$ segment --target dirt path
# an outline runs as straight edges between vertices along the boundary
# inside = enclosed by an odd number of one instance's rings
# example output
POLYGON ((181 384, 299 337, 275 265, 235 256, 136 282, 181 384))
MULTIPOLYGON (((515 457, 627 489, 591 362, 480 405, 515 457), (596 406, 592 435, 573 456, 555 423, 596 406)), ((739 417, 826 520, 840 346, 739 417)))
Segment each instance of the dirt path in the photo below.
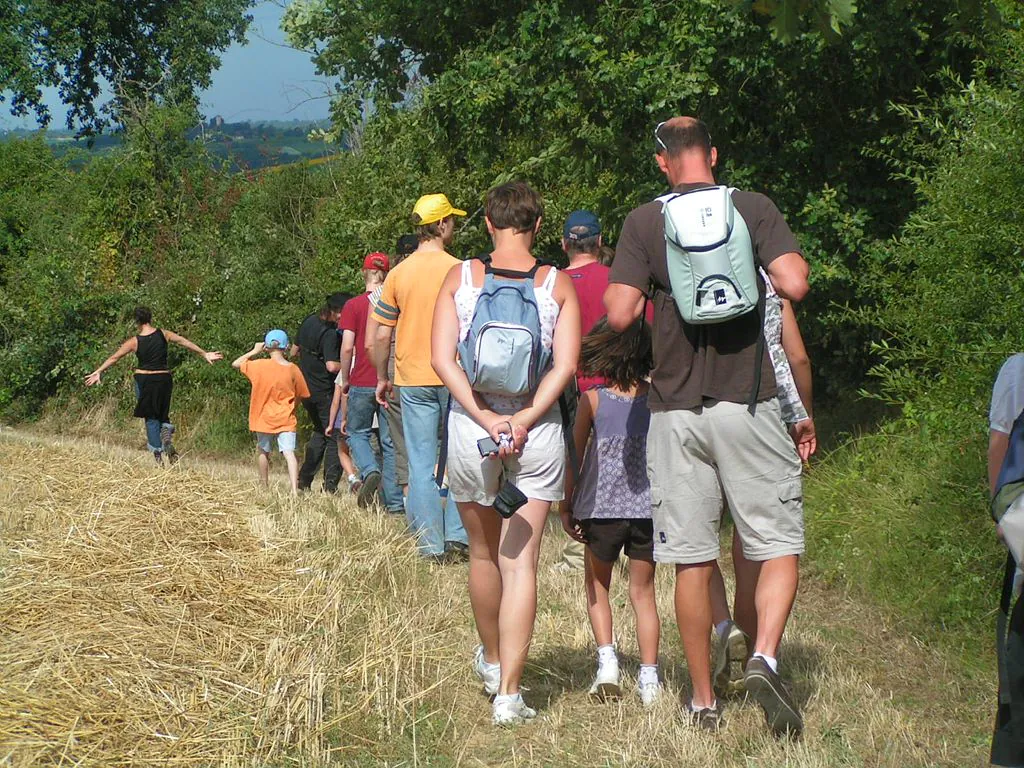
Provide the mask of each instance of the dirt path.
MULTIPOLYGON (((579 576, 552 571, 563 538, 553 525, 543 548, 536 636, 526 677, 527 699, 541 711, 536 723, 506 732, 491 727, 489 705, 469 676, 468 661, 475 642, 465 588, 465 567, 425 566, 417 561, 399 521, 359 511, 346 499, 307 497, 296 503, 278 493, 258 492, 250 468, 228 462, 155 469, 144 455, 114 446, 37 437, 6 430, 0 433, 0 532, 7 546, 0 568, 0 765, 314 765, 329 762, 346 765, 731 766, 984 766, 993 694, 992 679, 972 680, 940 651, 890 629, 883 614, 811 579, 805 579, 785 645, 782 667, 806 713, 807 732, 799 743, 779 743, 767 736, 757 707, 736 700, 727 707, 727 728, 715 739, 685 728, 677 712, 687 679, 671 614, 670 573, 659 574, 666 695, 648 712, 631 695, 615 705, 592 704, 586 695, 594 656, 579 576)), ((613 584, 617 640, 628 676, 636 672, 635 644, 624 578, 613 584)))

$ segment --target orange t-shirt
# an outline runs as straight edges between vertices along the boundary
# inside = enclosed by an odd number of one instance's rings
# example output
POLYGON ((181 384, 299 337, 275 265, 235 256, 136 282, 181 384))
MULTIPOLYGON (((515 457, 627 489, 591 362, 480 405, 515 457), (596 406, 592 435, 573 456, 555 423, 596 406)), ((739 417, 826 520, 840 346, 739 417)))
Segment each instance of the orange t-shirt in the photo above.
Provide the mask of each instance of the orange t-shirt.
POLYGON ((297 431, 295 411, 297 400, 310 397, 310 393, 300 369, 292 363, 282 364, 272 359, 246 360, 239 369, 250 381, 252 387, 249 414, 249 427, 251 431, 272 434, 297 431))

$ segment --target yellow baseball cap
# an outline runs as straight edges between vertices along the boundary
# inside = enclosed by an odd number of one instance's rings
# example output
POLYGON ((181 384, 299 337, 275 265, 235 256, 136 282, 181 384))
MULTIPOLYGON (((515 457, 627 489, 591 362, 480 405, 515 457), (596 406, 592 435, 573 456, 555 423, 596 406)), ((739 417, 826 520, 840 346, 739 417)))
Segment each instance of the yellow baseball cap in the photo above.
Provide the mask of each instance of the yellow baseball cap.
POLYGON ((441 220, 451 215, 466 216, 466 211, 454 208, 444 194, 429 194, 421 197, 416 203, 412 212, 419 217, 418 223, 422 225, 430 224, 441 220))

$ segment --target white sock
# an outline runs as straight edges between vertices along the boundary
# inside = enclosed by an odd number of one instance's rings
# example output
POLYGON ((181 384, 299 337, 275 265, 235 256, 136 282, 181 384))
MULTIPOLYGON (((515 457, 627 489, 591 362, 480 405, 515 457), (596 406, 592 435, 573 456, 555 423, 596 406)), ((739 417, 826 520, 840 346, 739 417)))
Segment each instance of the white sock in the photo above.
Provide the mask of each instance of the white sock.
POLYGON ((499 694, 495 696, 493 701, 495 706, 501 703, 515 704, 522 701, 521 692, 517 692, 513 694, 499 694))
POLYGON ((617 663, 618 660, 614 645, 608 644, 610 645, 603 645, 598 647, 598 659, 599 665, 603 665, 611 663, 617 663))
POLYGON ((718 637, 724 637, 728 629, 729 620, 725 620, 718 623, 715 627, 715 632, 718 637))
POLYGON ((777 659, 773 657, 769 657, 760 653, 756 653, 752 656, 761 658, 770 667, 773 672, 778 673, 778 664, 777 659))
POLYGON ((658 664, 649 665, 641 664, 639 672, 638 682, 642 684, 650 682, 659 683, 658 664))

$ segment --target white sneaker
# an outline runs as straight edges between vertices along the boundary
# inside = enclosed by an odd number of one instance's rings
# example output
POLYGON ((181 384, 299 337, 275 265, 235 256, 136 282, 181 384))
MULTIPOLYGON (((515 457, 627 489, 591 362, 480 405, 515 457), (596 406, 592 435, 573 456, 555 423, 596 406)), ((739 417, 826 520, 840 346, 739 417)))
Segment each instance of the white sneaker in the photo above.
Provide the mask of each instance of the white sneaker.
POLYGON ((484 657, 484 650, 482 645, 477 647, 474 657, 473 666, 474 672, 483 684, 484 691, 487 695, 492 696, 496 695, 499 689, 501 676, 500 675, 500 665, 495 663, 487 663, 484 657))
POLYGON ((591 696, 603 701, 620 698, 621 694, 619 665, 618 660, 614 659, 600 663, 593 683, 589 691, 591 696))
POLYGON ((653 705, 661 694, 662 686, 658 680, 644 680, 640 679, 637 684, 637 691, 642 702, 645 707, 649 707, 653 705))
POLYGON ((495 725, 504 726, 522 723, 536 717, 536 711, 525 704, 521 695, 517 694, 496 696, 492 706, 492 720, 495 725))

